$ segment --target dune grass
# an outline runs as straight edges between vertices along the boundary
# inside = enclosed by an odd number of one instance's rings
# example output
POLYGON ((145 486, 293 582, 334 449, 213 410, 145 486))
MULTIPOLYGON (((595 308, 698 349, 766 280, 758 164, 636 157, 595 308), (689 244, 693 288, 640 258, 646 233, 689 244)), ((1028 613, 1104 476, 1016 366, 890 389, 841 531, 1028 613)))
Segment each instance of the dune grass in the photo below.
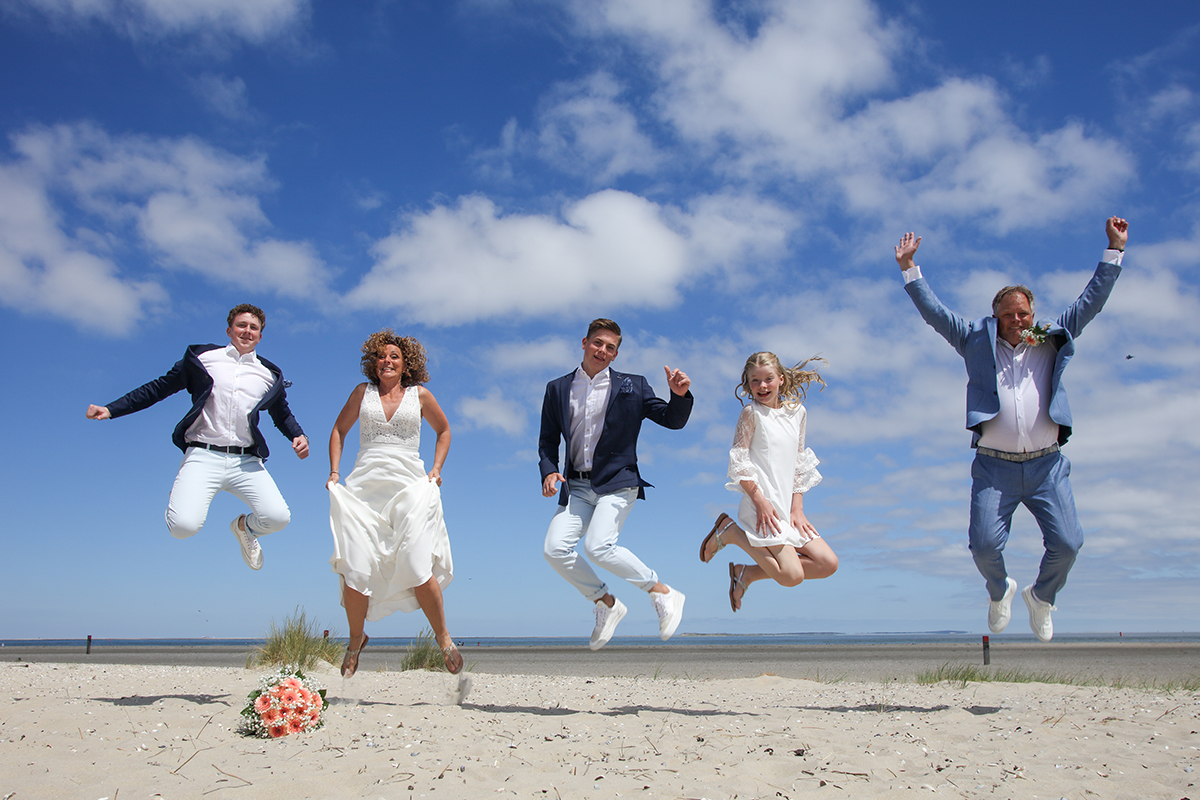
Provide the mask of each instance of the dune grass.
POLYGON ((1014 668, 986 668, 973 664, 948 662, 934 669, 921 672, 916 677, 917 683, 926 685, 946 682, 957 685, 961 688, 972 682, 1042 683, 1081 686, 1101 686, 1111 688, 1129 688, 1170 692, 1175 691, 1200 692, 1200 675, 1185 678, 1135 683, 1124 679, 1113 679, 1046 672, 1027 671, 1014 668))
POLYGON ((272 620, 263 644, 250 655, 247 661, 247 668, 266 666, 296 665, 301 669, 311 669, 322 661, 336 665, 340 663, 345 647, 342 643, 332 638, 324 638, 319 632, 317 620, 310 621, 302 609, 298 608, 279 626, 272 620))
POLYGON ((416 670, 421 669, 433 671, 446 671, 443 654, 431 630, 427 628, 423 628, 408 646, 404 657, 400 664, 400 670, 416 670))

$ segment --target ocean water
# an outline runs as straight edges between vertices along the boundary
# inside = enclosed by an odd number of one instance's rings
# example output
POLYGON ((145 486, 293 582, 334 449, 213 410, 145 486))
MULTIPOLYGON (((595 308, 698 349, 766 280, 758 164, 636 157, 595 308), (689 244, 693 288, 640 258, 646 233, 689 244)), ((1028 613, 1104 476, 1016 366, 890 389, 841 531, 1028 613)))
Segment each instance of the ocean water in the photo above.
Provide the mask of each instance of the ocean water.
MULTIPOLYGON (((779 645, 835 645, 974 643, 981 642, 982 634, 962 631, 933 631, 928 632, 872 633, 843 633, 829 632, 762 634, 679 634, 664 644, 657 636, 635 637, 614 637, 609 646, 726 646, 749 647, 779 645)), ((1200 643, 1200 632, 1144 633, 1103 632, 1099 633, 1058 633, 1053 640, 1059 643, 1200 643)), ((226 647, 254 647, 262 644, 262 639, 170 638, 123 639, 115 638, 93 638, 92 647, 145 647, 186 648, 215 646, 226 647)), ((587 643, 587 637, 461 637, 456 640, 459 646, 486 647, 564 647, 577 648, 587 643)), ((86 647, 87 639, 0 639, 0 648, 7 646, 86 647)), ((410 637, 372 637, 372 647, 406 647, 414 640, 410 637)), ((989 634, 992 642, 1036 642, 1032 634, 989 634)))

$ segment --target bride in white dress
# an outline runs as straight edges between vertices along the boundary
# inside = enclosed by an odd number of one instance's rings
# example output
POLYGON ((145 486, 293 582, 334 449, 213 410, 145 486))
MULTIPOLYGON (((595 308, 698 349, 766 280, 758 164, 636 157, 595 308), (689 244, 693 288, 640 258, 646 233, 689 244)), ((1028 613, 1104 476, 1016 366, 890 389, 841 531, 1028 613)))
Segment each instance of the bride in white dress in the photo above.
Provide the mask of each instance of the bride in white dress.
POLYGON ((421 607, 430 624, 449 672, 460 673, 464 663, 446 627, 441 590, 452 580, 453 565, 440 499, 441 472, 451 441, 449 422, 432 394, 420 384, 429 380, 424 349, 413 337, 399 337, 387 328, 371 335, 362 347, 362 371, 370 381, 356 386, 338 417, 330 437, 330 520, 335 548, 329 563, 340 578, 341 594, 349 626, 349 645, 340 671, 349 678, 357 671, 360 652, 369 640, 364 630, 365 620, 378 620, 398 610, 409 612, 421 607), (346 436, 357 421, 360 431, 360 447, 355 466, 342 485, 338 471, 346 436), (425 419, 437 437, 432 468, 426 473, 419 454, 420 420, 425 419))

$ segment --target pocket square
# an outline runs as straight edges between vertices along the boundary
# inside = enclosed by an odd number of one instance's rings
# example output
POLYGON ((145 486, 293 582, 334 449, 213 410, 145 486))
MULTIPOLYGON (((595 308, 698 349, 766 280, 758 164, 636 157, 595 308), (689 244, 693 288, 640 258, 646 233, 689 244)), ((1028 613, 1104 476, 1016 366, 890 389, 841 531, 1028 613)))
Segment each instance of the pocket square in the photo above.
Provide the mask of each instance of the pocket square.
POLYGON ((618 395, 619 394, 633 393, 633 386, 632 382, 630 378, 626 377, 623 381, 618 391, 618 395))

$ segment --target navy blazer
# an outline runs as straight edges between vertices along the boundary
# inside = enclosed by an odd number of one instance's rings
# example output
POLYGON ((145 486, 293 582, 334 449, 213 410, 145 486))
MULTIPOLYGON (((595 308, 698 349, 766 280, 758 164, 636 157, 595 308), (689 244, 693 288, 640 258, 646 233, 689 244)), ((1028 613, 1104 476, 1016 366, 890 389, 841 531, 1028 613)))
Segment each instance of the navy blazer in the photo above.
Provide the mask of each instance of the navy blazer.
MULTIPOLYGON (((198 358, 200 354, 224 346, 215 344, 189 345, 184 355, 166 374, 133 390, 117 400, 107 404, 111 417, 115 418, 142 410, 183 389, 187 389, 193 400, 193 406, 175 428, 172 437, 173 444, 186 452, 185 432, 200 415, 213 387, 213 381, 198 358)), ((258 355, 259 360, 272 374, 274 378, 267 392, 249 415, 249 422, 254 442, 252 454, 265 461, 270 452, 258 427, 260 410, 266 409, 278 429, 291 441, 304 433, 291 412, 286 399, 286 387, 290 383, 283 380, 281 369, 268 360, 258 355)))
MULTIPOLYGON (((591 473, 592 488, 599 495, 637 486, 639 499, 644 499, 644 487, 651 485, 640 478, 637 463, 636 446, 643 418, 670 429, 682 429, 689 418, 694 399, 689 390, 683 397, 670 392, 668 402, 658 398, 644 376, 621 373, 610 368, 611 383, 602 432, 596 445, 591 473)), ((570 388, 576 372, 572 372, 548 383, 543 401, 539 447, 539 465, 542 479, 556 471, 566 476, 572 470, 570 432, 570 388), (565 444, 565 468, 560 470, 558 452, 560 438, 565 444)), ((559 491, 559 505, 567 505, 568 491, 559 491)))
MULTIPOLYGON (((923 278, 907 283, 905 288, 925 321, 947 340, 964 359, 968 374, 966 427, 973 432, 971 446, 975 447, 979 441, 982 423, 997 416, 1000 408, 997 381, 997 319, 991 316, 970 322, 945 308, 923 278)), ((1051 380, 1050 419, 1059 425, 1058 443, 1065 444, 1072 432, 1072 417, 1061 377, 1075 350, 1074 340, 1103 307, 1110 294, 1121 271, 1118 265, 1101 262, 1080 297, 1056 319, 1049 322, 1048 338, 1058 348, 1051 380)))

